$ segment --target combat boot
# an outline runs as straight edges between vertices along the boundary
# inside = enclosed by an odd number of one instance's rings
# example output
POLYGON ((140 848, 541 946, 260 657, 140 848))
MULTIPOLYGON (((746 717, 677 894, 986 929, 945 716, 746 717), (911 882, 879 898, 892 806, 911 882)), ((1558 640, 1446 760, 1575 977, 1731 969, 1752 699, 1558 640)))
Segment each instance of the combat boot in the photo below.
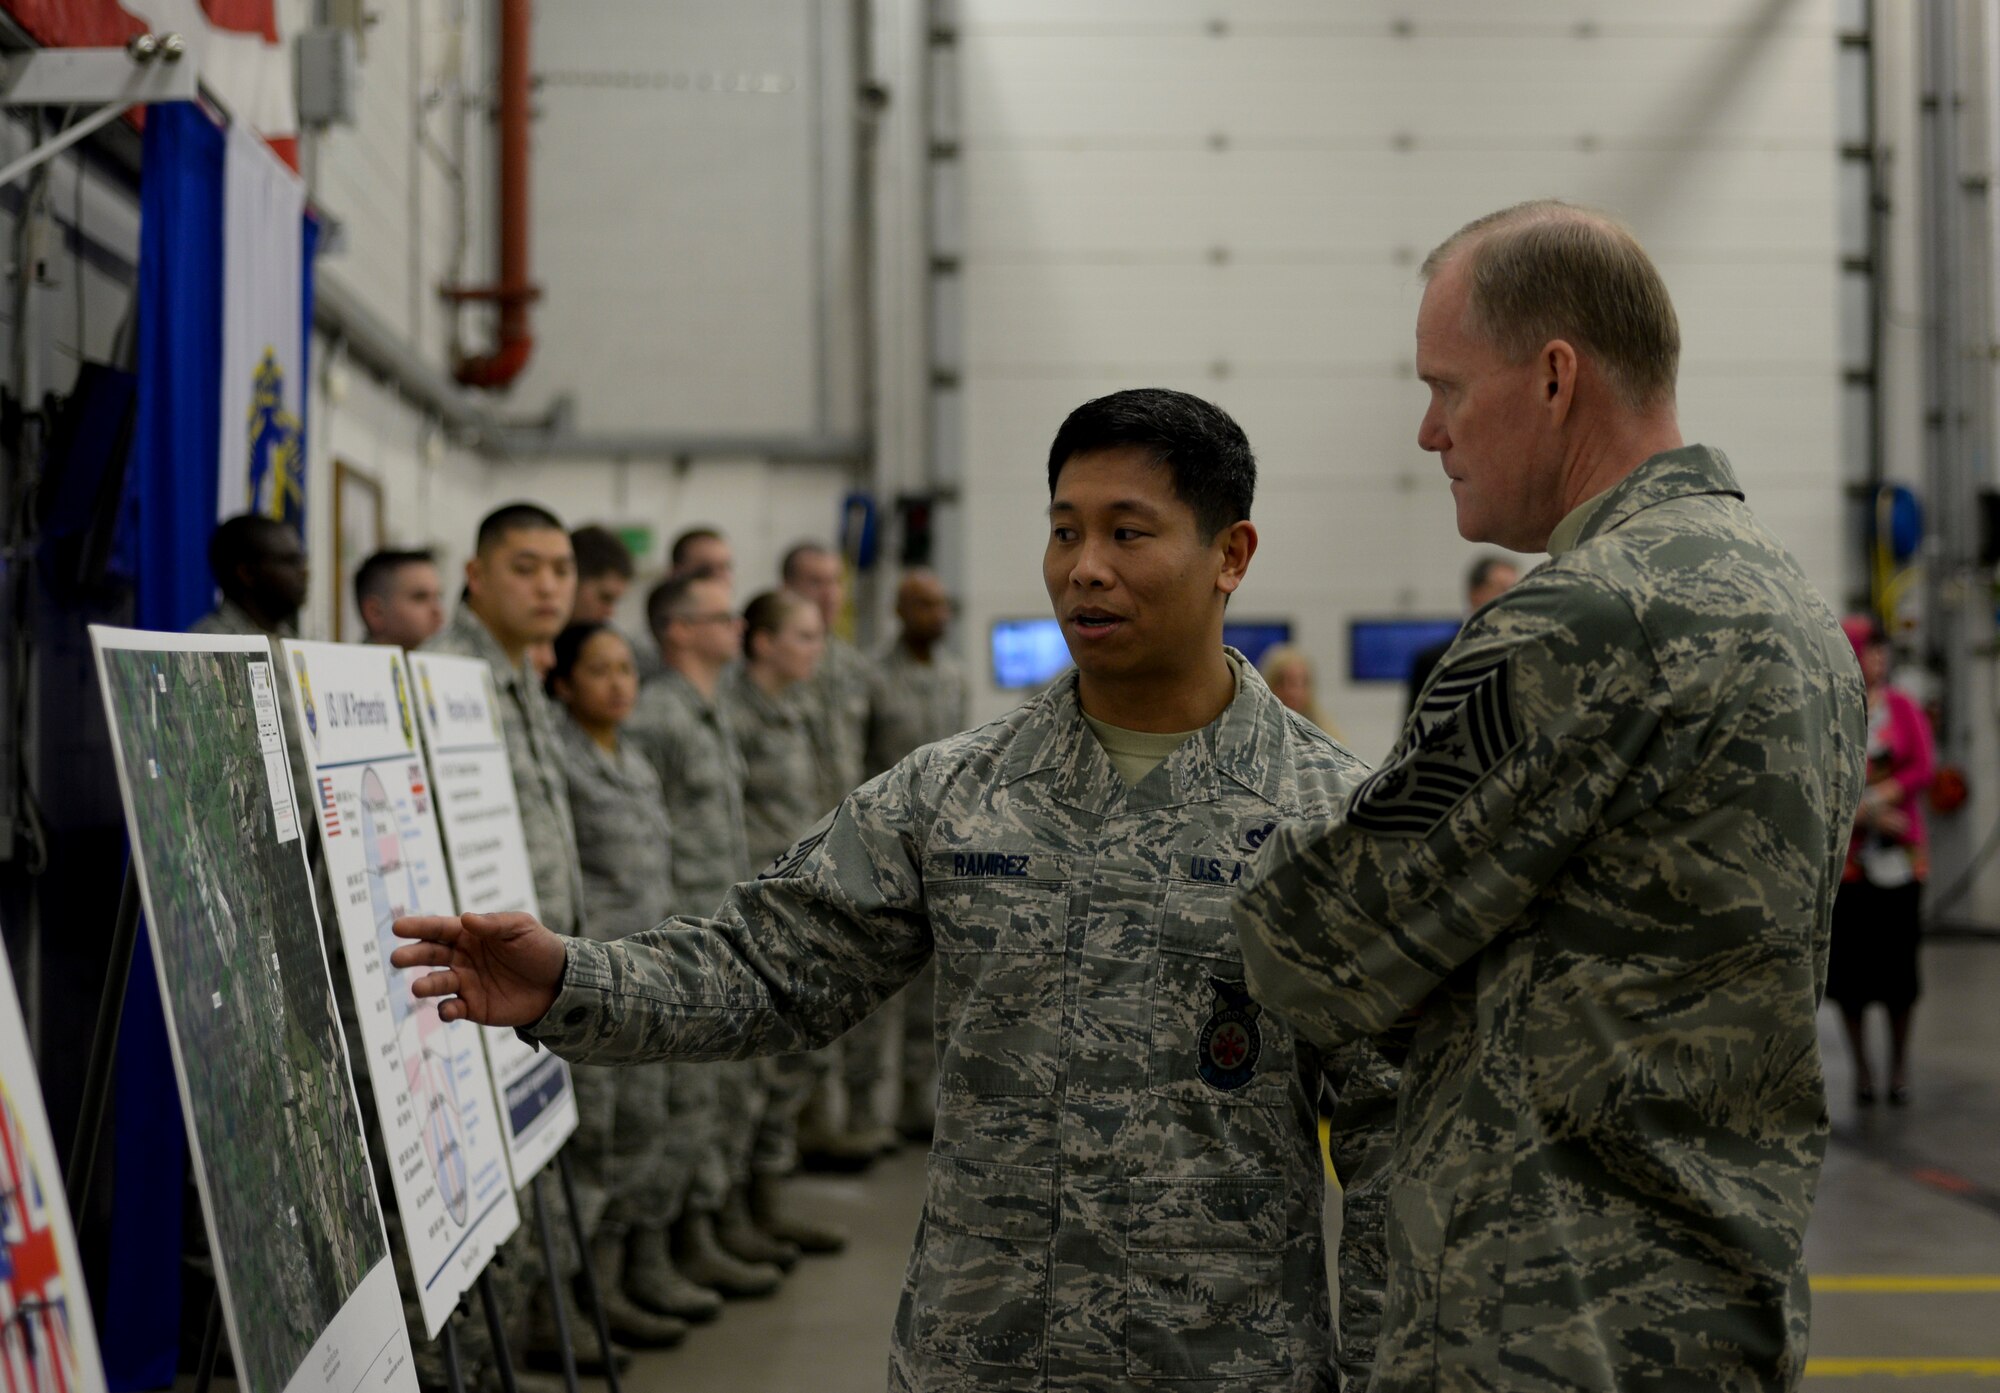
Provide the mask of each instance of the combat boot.
POLYGON ((837 1123, 836 1118, 844 1110, 835 1106, 832 1080, 821 1080, 799 1117, 796 1138, 800 1169, 814 1173, 858 1174, 867 1171, 877 1159, 878 1151, 873 1139, 856 1133, 837 1123))
POLYGON ((766 1231, 755 1222, 748 1200, 746 1187, 740 1185, 732 1189, 721 1212, 716 1218, 715 1231, 717 1240, 724 1249, 743 1261, 770 1264, 788 1273, 799 1261, 800 1247, 766 1231))
POLYGON ((668 1249, 666 1229, 662 1226, 634 1227, 629 1232, 624 1282, 624 1293, 643 1308, 693 1323, 711 1321, 721 1312, 723 1301, 719 1293, 690 1279, 673 1265, 668 1249))
POLYGON ((847 1236, 838 1228, 817 1224, 787 1214, 781 1203, 782 1178, 775 1175, 756 1175, 753 1179, 749 1194, 750 1212, 758 1228, 766 1233, 795 1245, 801 1251, 808 1254, 829 1254, 841 1252, 847 1245, 847 1236))
MULTIPOLYGON (((600 1342, 594 1318, 583 1311, 569 1291, 567 1282, 558 1285, 578 1374, 602 1376, 608 1367, 621 1374, 629 1368, 633 1355, 614 1341, 608 1358, 600 1342)), ((560 1372, 562 1366, 553 1299, 549 1287, 543 1286, 536 1295, 521 1361, 530 1368, 546 1372, 560 1372)))
MULTIPOLYGON (((566 1393, 566 1387, 559 1376, 548 1376, 517 1369, 512 1373, 516 1393, 566 1393)), ((467 1379, 467 1386, 475 1393, 506 1393, 506 1387, 498 1368, 484 1365, 473 1378, 467 1379)))
POLYGON ((670 1315, 655 1314, 634 1303, 624 1290, 626 1244, 622 1234, 601 1232, 593 1239, 590 1257, 598 1294, 604 1303, 606 1320, 614 1341, 636 1349, 665 1349, 681 1343, 689 1331, 686 1323, 670 1315))
POLYGON ((730 1299, 765 1296, 775 1292, 783 1279, 783 1273, 774 1265, 746 1263, 729 1253, 715 1238, 715 1215, 690 1211, 684 1215, 673 1232, 672 1264, 692 1280, 730 1299))

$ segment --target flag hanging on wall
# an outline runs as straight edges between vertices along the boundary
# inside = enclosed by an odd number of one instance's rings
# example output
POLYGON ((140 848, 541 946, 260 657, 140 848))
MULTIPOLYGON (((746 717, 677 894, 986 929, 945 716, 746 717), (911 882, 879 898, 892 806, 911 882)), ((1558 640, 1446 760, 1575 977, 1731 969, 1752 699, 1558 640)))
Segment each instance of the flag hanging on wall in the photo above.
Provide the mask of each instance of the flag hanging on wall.
POLYGON ((227 135, 224 178, 221 379, 221 434, 218 456, 218 518, 251 510, 292 524, 304 536, 303 371, 307 328, 302 322, 304 192, 298 176, 256 135, 233 125, 227 135))

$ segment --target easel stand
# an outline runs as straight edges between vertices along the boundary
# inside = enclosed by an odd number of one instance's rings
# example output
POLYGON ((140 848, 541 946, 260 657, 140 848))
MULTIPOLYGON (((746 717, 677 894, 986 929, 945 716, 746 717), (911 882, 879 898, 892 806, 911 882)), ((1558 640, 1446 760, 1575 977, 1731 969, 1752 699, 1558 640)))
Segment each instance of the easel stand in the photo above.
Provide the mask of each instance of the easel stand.
POLYGON ((64 1185, 71 1213, 80 1227, 86 1210, 86 1200, 93 1181, 97 1147, 102 1135, 125 998, 137 939, 140 910, 140 896, 136 873, 129 862, 125 870, 107 964, 105 979, 88 1062, 78 1122, 64 1185))
POLYGON ((613 1349, 606 1310, 590 1258, 590 1244, 582 1223, 567 1147, 558 1150, 556 1157, 560 1180, 573 1234, 581 1260, 581 1275, 599 1338, 599 1347, 606 1357, 604 1377, 610 1393, 621 1393, 616 1369, 610 1356, 613 1349))
POLYGON ((519 1393, 511 1356, 507 1344, 503 1320, 492 1284, 490 1264, 475 1280, 490 1339, 496 1357, 503 1393, 519 1393))
POLYGON ((574 1345, 568 1326, 566 1303, 562 1300, 562 1278, 553 1239, 553 1232, 540 1174, 531 1181, 536 1220, 543 1257, 561 1364, 561 1371, 567 1393, 579 1393, 574 1345))
POLYGON ((454 1322, 457 1313, 453 1312, 453 1317, 446 1320, 442 1329, 442 1342, 449 1393, 465 1393, 454 1322))
POLYGON ((223 1316, 219 1286, 212 1291, 197 1368, 196 1393, 210 1393, 219 1358, 223 1324, 223 1316))

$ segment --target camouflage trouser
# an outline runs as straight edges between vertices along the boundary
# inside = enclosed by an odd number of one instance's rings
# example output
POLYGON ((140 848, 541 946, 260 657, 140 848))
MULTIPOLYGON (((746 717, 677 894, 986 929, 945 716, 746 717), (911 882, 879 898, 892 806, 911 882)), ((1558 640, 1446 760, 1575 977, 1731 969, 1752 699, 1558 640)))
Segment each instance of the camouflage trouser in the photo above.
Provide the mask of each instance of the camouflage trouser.
POLYGON ((732 1189, 748 1182, 750 1156, 765 1104, 764 1060, 735 1060, 694 1067, 709 1070, 705 1080, 697 1079, 690 1082, 689 1108, 707 1108, 706 1142, 688 1195, 687 1208, 698 1213, 716 1213, 724 1206, 732 1189))
MULTIPOLYGON (((570 1162, 579 1212, 577 1217, 586 1239, 596 1234, 622 1178, 617 1135, 621 1099, 633 1086, 625 1076, 643 1071, 619 1066, 571 1064, 579 1120, 577 1129, 565 1146, 570 1162)), ((560 1269, 569 1276, 580 1269, 580 1257, 574 1252, 574 1239, 563 1204, 556 1162, 551 1162, 546 1186, 560 1269)), ((524 1209, 524 1223, 533 1223, 532 1212, 524 1209)))
POLYGON ((749 1155, 749 1172, 758 1175, 789 1175, 799 1167, 797 1140, 799 1118, 814 1090, 838 1065, 837 1045, 809 1053, 780 1055, 764 1061, 765 1091, 761 1115, 757 1120, 749 1155))
POLYGON ((906 994, 898 992, 838 1041, 841 1052, 840 1071, 846 1102, 845 1128, 851 1132, 876 1129, 893 1124, 901 1090, 903 1041, 906 994))
POLYGON ((620 1069, 613 1139, 609 1199, 603 1222, 604 1230, 621 1234, 631 1227, 658 1227, 678 1217, 705 1141, 711 1107, 691 1117, 682 1115, 689 1103, 688 1084, 683 1076, 708 1066, 658 1062, 620 1069))

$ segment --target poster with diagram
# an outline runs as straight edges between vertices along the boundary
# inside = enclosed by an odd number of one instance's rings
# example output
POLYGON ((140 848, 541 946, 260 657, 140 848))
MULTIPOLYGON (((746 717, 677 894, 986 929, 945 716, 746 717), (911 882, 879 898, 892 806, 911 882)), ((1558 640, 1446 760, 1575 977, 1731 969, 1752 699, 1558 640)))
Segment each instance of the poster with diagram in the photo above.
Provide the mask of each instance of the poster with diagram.
POLYGON ((435 1002, 414 999, 409 986, 422 971, 391 968, 395 918, 456 913, 416 721, 405 657, 395 648, 291 641, 282 646, 309 778, 308 802, 321 844, 361 1038, 350 1042, 365 1058, 426 1334, 433 1336, 519 1221, 503 1131, 478 1026, 441 1020, 435 1002))
MULTIPOLYGON (((499 717, 498 696, 488 665, 478 659, 421 653, 408 655, 415 678, 419 721, 430 756, 438 809, 460 912, 481 913, 516 911, 539 914, 512 770, 499 717)), ((522 1187, 547 1164, 577 1127, 577 1111, 567 1064, 553 1053, 531 1049, 512 1030, 484 1028, 488 1057, 508 1121, 508 1146, 515 1184, 522 1187)))
POLYGON ((225 1326, 244 1393, 353 1393, 356 1388, 416 1393, 414 1365, 322 943, 280 718, 283 684, 264 638, 138 632, 93 626, 92 633, 139 884, 225 1326))
POLYGON ((17 1393, 103 1393, 107 1386, 95 1336, 83 1272, 36 1067, 4 944, 0 944, 0 1313, 0 1385, 17 1393))

